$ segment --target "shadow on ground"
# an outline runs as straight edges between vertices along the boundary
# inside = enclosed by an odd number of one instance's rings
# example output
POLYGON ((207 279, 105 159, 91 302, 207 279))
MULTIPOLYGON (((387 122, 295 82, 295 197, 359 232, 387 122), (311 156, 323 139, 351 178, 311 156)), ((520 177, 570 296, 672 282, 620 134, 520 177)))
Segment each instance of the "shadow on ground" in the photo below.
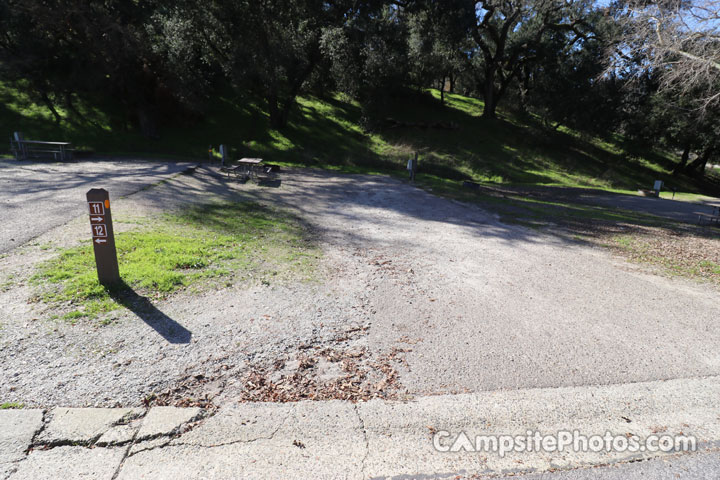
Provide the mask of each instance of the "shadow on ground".
MULTIPOLYGON (((169 203, 190 204, 200 202, 205 195, 212 194, 214 201, 260 201, 267 205, 288 208, 298 213, 310 224, 316 224, 315 218, 322 217, 329 221, 322 221, 327 234, 342 237, 347 243, 364 244, 374 232, 342 228, 335 230, 329 225, 337 224, 374 224, 380 229, 386 224, 393 224, 395 216, 407 217, 410 223, 413 219, 462 227, 479 238, 496 238, 509 243, 523 243, 546 242, 550 236, 562 243, 577 243, 572 235, 559 229, 541 231, 500 220, 488 211, 496 211, 495 205, 485 203, 460 205, 445 198, 439 197, 392 177, 362 174, 347 175, 323 170, 289 168, 282 171, 282 188, 265 188, 261 185, 247 185, 219 174, 213 167, 203 166, 198 169, 191 182, 168 182, 159 190, 149 195, 147 200, 158 205, 165 205, 169 203)), ((407 244, 422 243, 422 239, 405 238, 394 240, 407 244)))
POLYGON ((149 299, 139 294, 123 281, 110 291, 110 296, 118 303, 122 305, 132 312, 154 330, 167 341, 172 344, 189 344, 192 336, 191 332, 154 306, 149 299))
MULTIPOLYGON (((337 240, 358 245, 368 242, 377 232, 360 228, 345 228, 340 225, 374 225, 379 229, 395 225, 397 216, 406 217, 408 222, 421 221, 458 226, 478 239, 491 238, 514 244, 554 241, 560 244, 578 244, 578 238, 572 231, 562 228, 540 228, 544 225, 561 220, 563 224, 576 221, 588 224, 601 224, 606 228, 624 229, 628 225, 642 225, 664 219, 648 215, 663 215, 657 211, 647 212, 642 199, 583 190, 564 189, 565 197, 559 192, 551 192, 568 203, 552 205, 553 199, 536 192, 513 192, 518 199, 511 204, 500 195, 502 202, 479 198, 463 204, 433 195, 393 177, 364 174, 347 175, 325 170, 285 168, 277 184, 268 185, 244 184, 219 173, 218 169, 209 165, 201 165, 190 179, 182 176, 164 184, 162 188, 147 190, 146 201, 159 207, 190 205, 206 202, 234 202, 261 201, 264 205, 291 209, 298 214, 312 227, 320 227, 337 240), (618 205, 601 203, 606 198, 610 201, 624 200, 618 205), (322 226, 315 221, 323 216, 322 226), (534 200, 543 200, 551 203, 538 203, 534 200), (528 218, 537 224, 526 222, 528 218)), ((653 207, 679 204, 677 215, 689 218, 676 218, 671 214, 666 217, 674 221, 695 219, 695 205, 678 202, 663 201, 652 203, 653 207)), ((424 239, 404 236, 391 240, 397 244, 422 244, 424 239)))

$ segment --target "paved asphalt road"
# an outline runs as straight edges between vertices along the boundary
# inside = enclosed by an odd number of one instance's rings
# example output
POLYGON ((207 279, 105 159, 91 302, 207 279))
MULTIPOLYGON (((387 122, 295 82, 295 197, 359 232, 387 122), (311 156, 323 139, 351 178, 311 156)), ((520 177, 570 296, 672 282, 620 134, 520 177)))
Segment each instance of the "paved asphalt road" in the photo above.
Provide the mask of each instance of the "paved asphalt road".
POLYGON ((663 480, 698 479, 715 479, 720 478, 720 455, 716 452, 703 452, 703 453, 637 462, 594 468, 587 468, 550 473, 534 474, 523 476, 512 476, 516 480, 618 480, 641 479, 663 480))
POLYGON ((713 214, 713 207, 720 207, 720 199, 711 197, 702 197, 694 202, 683 201, 666 198, 644 197, 644 196, 613 193, 595 189, 568 187, 543 186, 526 188, 520 187, 508 187, 507 190, 522 194, 526 193, 532 196, 539 196, 552 200, 565 200, 571 203, 581 203, 628 210, 662 217, 681 222, 696 224, 700 214, 713 214))
POLYGON ((616 194, 609 194, 602 192, 589 191, 578 194, 577 200, 581 202, 620 208, 664 217, 677 221, 696 224, 700 214, 712 215, 713 207, 720 206, 720 201, 708 201, 704 204, 687 202, 658 198, 616 194))
POLYGON ((12 160, 0 160, 0 253, 7 252, 52 228, 63 224, 83 212, 86 207, 85 192, 91 188, 106 188, 110 193, 111 201, 130 194, 182 171, 192 164, 186 163, 151 162, 141 160, 107 161, 94 160, 64 164, 53 162, 20 162, 12 160))

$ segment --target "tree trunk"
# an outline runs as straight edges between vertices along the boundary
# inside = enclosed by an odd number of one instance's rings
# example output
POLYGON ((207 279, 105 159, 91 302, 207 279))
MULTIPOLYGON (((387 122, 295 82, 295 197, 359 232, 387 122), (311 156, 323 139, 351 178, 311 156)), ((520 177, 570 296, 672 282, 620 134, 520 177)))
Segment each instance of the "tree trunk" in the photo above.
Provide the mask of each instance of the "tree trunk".
POLYGON ((685 167, 685 171, 689 173, 698 173, 702 176, 704 176, 707 164, 710 157, 712 153, 712 148, 708 147, 695 160, 685 167))
POLYGON ((449 86, 449 92, 451 93, 455 93, 455 83, 456 79, 454 74, 450 73, 452 74, 449 74, 449 81, 450 85, 449 86))
POLYGON ((269 94, 267 97, 268 108, 270 119, 270 124, 273 129, 281 129, 287 126, 290 110, 294 99, 286 101, 282 105, 275 94, 269 94))
POLYGON ((158 138, 157 122, 155 113, 153 107, 148 105, 140 105, 136 107, 136 113, 141 134, 147 138, 155 139, 158 138))
POLYGON ((684 147, 680 162, 676 166, 673 170, 672 175, 675 176, 679 175, 686 167, 689 157, 691 149, 691 143, 687 142, 684 147))
POLYGON ((518 92, 519 100, 519 111, 522 115, 526 116, 528 113, 527 100, 527 96, 528 91, 521 85, 518 92))
POLYGON ((484 106, 482 116, 483 118, 492 119, 497 119, 496 113, 497 101, 494 89, 494 87, 491 83, 488 87, 486 84, 484 95, 484 106))
POLYGON ((51 112, 55 119, 55 123, 58 125, 62 122, 62 117, 59 113, 55 108, 53 103, 46 92, 41 92, 41 99, 43 102, 51 112))
POLYGON ((291 109, 295 102, 295 97, 292 98, 283 103, 279 113, 280 114, 279 123, 282 127, 286 127, 288 123, 291 109))
POLYGON ((484 106, 482 116, 483 118, 492 119, 496 119, 496 111, 497 101, 494 82, 495 82, 495 76, 496 70, 492 67, 486 70, 486 73, 484 89, 484 106))
POLYGON ((445 77, 443 74, 441 81, 440 95, 440 99, 441 105, 444 105, 445 78, 445 77))
MULTIPOLYGON (((80 121, 84 122, 88 122, 88 120, 77 108, 74 103, 73 98, 73 94, 69 92, 65 92, 65 105, 68 110, 73 113, 76 118, 68 117, 68 118, 75 123, 79 123, 80 121)), ((98 124, 95 122, 89 122, 96 126, 98 124)))
POLYGON ((520 110, 522 114, 527 114, 529 110, 527 104, 528 106, 528 102, 530 87, 530 76, 526 68, 523 68, 521 71, 522 75, 519 84, 519 96, 520 110))

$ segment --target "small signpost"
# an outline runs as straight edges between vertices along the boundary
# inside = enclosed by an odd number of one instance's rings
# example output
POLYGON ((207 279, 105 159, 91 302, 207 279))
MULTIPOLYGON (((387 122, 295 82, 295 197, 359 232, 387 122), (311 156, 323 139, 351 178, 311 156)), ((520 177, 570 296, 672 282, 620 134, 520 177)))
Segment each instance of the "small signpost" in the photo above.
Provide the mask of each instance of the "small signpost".
POLYGON ((104 189, 92 189, 87 192, 87 198, 95 258, 99 282, 104 285, 110 285, 116 283, 120 280, 114 236, 109 198, 108 192, 104 189))
POLYGON ((219 148, 220 153, 221 157, 221 167, 224 167, 228 155, 227 148, 222 143, 219 148))
POLYGON ((654 187, 653 189, 655 193, 655 196, 659 197, 660 196, 660 192, 664 186, 664 182, 660 180, 656 180, 654 183, 654 187))
POLYGON ((414 182, 417 169, 418 161, 418 153, 416 152, 414 157, 409 160, 408 159, 407 170, 409 171, 410 181, 414 182))

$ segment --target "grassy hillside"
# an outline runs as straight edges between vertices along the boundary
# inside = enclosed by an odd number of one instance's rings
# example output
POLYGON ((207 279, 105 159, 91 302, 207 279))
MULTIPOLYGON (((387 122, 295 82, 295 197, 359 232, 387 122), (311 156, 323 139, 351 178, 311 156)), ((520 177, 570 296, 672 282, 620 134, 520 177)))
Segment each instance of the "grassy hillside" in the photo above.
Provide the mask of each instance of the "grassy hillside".
POLYGON ((504 114, 497 122, 481 119, 482 101, 456 95, 446 95, 446 106, 440 105, 437 90, 398 99, 388 106, 389 116, 400 122, 415 123, 452 122, 458 129, 442 129, 401 126, 368 135, 358 124, 361 113, 358 105, 339 96, 327 99, 300 98, 287 128, 281 131, 268 129, 267 115, 259 102, 229 94, 213 98, 204 119, 192 125, 174 125, 161 129, 159 140, 148 140, 126 126, 112 121, 123 116, 106 113, 119 111, 112 103, 101 105, 78 102, 77 108, 84 118, 59 109, 65 120, 58 126, 47 108, 34 102, 17 88, 0 85, 0 131, 8 138, 12 131, 21 130, 28 139, 69 140, 79 148, 90 149, 99 154, 178 157, 208 159, 208 147, 224 143, 233 147, 233 156, 260 156, 274 162, 335 168, 352 171, 381 171, 402 173, 408 158, 416 151, 420 152, 420 167, 426 181, 470 179, 481 182, 586 187, 630 191, 651 187, 654 180, 661 179, 681 191, 696 192, 690 181, 672 178, 669 173, 676 159, 663 152, 646 151, 639 155, 627 155, 621 147, 619 138, 601 139, 582 135, 569 129, 547 130, 535 119, 520 119, 504 114))

